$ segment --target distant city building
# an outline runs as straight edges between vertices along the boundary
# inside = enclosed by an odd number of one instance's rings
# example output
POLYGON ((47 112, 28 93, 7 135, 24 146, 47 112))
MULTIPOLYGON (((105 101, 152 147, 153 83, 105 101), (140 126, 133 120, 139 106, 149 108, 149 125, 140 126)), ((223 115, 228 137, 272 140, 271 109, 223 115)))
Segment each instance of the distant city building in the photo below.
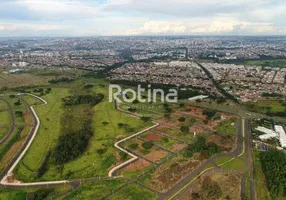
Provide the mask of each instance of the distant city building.
POLYGON ((22 73, 26 70, 22 69, 12 69, 14 70, 10 70, 9 69, 8 74, 13 74, 22 73))
POLYGON ((198 96, 192 97, 187 100, 193 101, 200 100, 202 100, 208 98, 208 96, 204 95, 200 95, 198 96))

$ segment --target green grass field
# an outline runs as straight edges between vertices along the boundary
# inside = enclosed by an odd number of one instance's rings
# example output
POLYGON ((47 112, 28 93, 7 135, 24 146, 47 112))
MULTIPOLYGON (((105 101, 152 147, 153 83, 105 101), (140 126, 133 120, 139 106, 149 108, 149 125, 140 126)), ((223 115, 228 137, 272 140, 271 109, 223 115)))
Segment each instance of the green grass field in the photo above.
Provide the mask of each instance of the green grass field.
POLYGON ((1 118, 0 123, 0 127, 3 126, 9 126, 11 123, 10 115, 9 111, 0 111, 0 120, 1 118))
MULTIPOLYGON (((62 177, 69 178, 80 178, 100 176, 106 176, 111 166, 116 164, 117 160, 116 155, 119 151, 114 147, 114 144, 118 138, 126 137, 128 135, 133 134, 151 125, 151 123, 144 123, 140 120, 127 115, 119 111, 115 111, 113 103, 108 102, 108 87, 95 87, 94 91, 98 93, 103 93, 105 97, 104 101, 97 105, 93 108, 94 114, 93 119, 94 135, 90 140, 88 148, 84 154, 78 158, 70 162, 66 163, 62 172, 62 177), (128 130, 118 127, 118 123, 127 123, 130 127, 128 130), (98 155, 96 151, 100 149, 106 149, 105 153, 102 155, 98 155), (103 125, 103 122, 107 122, 107 125, 103 125)), ((48 179, 61 178, 56 166, 50 166, 50 170, 44 175, 43 179, 48 179)))
POLYGON ((4 110, 8 109, 8 107, 7 103, 1 100, 0 101, 0 110, 4 110))
POLYGON ((42 103, 43 102, 38 99, 34 97, 28 95, 25 95, 21 97, 31 106, 32 105, 41 105, 42 103))
POLYGON ((10 128, 0 128, 0 140, 8 133, 9 129, 10 128))
POLYGON ((102 181, 95 183, 83 183, 80 188, 79 188, 75 190, 69 194, 59 199, 64 200, 80 200, 85 199, 100 200, 111 192, 121 186, 125 182, 122 180, 112 180, 108 181, 102 181))
POLYGON ((215 126, 216 131, 218 131, 218 132, 223 134, 224 135, 235 135, 237 132, 237 125, 236 127, 237 120, 236 118, 232 118, 221 122, 216 128, 215 126))
MULTIPOLYGON (((62 166, 55 165, 50 161, 48 165, 48 169, 41 179, 42 180, 57 180, 75 178, 83 178, 101 176, 106 176, 110 167, 120 161, 118 155, 119 151, 114 147, 114 143, 120 138, 123 138, 131 134, 133 134, 153 124, 149 122, 145 123, 142 120, 134 118, 114 109, 114 104, 108 102, 108 87, 102 86, 105 82, 97 81, 99 80, 84 80, 95 85, 90 92, 103 93, 105 97, 104 101, 100 103, 93 108, 94 115, 92 121, 94 132, 94 136, 90 139, 88 148, 82 155, 74 160, 67 163, 62 166), (118 123, 125 123, 129 125, 128 129, 118 127, 118 123), (100 155, 96 152, 100 149, 105 149, 104 155, 100 155), (103 124, 103 122, 107 122, 108 124, 103 124)), ((70 90, 73 93, 83 92, 81 88, 86 82, 78 81, 69 86, 71 88, 53 88, 51 93, 42 97, 48 102, 48 105, 35 107, 35 109, 41 121, 40 129, 36 138, 26 155, 17 168, 16 173, 18 178, 25 181, 35 181, 35 173, 40 166, 47 152, 53 149, 62 130, 61 121, 67 110, 62 107, 62 98, 68 95, 70 90)), ((69 118, 65 120, 71 120, 74 118, 69 118)), ((77 109, 75 106, 72 112, 77 109)))
POLYGON ((137 185, 133 184, 126 187, 122 190, 110 198, 112 200, 148 200, 154 200, 156 199, 156 195, 147 190, 140 187, 137 185))
POLYGON ((226 164, 221 165, 221 167, 225 169, 236 170, 244 170, 247 166, 246 162, 242 160, 235 158, 235 159, 229 162, 224 163, 226 164))
POLYGON ((50 189, 8 189, 0 188, 0 200, 16 200, 33 199, 37 199, 46 200, 50 199, 54 196, 66 191, 71 188, 69 187, 71 186, 61 186, 63 187, 59 187, 50 189))
POLYGON ((268 111, 277 112, 281 112, 285 111, 286 107, 285 105, 284 105, 280 102, 276 100, 259 100, 257 103, 253 103, 249 102, 244 104, 245 108, 253 112, 264 113, 264 114, 268 111))
POLYGON ((216 164, 220 166, 222 164, 230 160, 231 159, 233 158, 229 156, 223 156, 219 158, 218 158, 215 160, 216 164))
POLYGON ((286 66, 286 59, 276 59, 274 60, 262 60, 246 61, 245 64, 248 65, 263 66, 266 67, 272 67, 285 68, 286 66))
POLYGON ((35 107, 35 110, 41 121, 41 125, 39 129, 38 133, 36 137, 28 151, 16 169, 16 174, 18 178, 28 181, 33 181, 34 173, 40 165, 47 151, 54 147, 58 138, 60 131, 61 126, 60 121, 61 114, 63 113, 61 99, 69 94, 67 89, 56 88, 58 89, 54 89, 51 93, 43 97, 48 103, 48 105, 35 107), (21 163, 24 162, 25 166, 21 163))

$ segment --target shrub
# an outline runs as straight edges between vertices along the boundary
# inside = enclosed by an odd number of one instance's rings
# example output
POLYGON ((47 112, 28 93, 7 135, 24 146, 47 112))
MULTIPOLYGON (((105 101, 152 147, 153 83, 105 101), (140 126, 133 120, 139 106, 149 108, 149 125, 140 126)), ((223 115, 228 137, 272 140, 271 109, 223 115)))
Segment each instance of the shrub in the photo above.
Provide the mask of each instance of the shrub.
POLYGON ((149 142, 144 142, 142 145, 143 148, 147 150, 152 148, 154 146, 153 142, 147 141, 149 142))
POLYGON ((186 120, 186 118, 185 117, 181 117, 177 120, 180 122, 185 122, 186 120))
POLYGON ((134 150, 138 148, 138 144, 136 143, 132 143, 134 144, 130 144, 128 147, 132 150, 134 150))
POLYGON ((180 129, 182 133, 188 133, 190 128, 187 126, 181 126, 180 129))

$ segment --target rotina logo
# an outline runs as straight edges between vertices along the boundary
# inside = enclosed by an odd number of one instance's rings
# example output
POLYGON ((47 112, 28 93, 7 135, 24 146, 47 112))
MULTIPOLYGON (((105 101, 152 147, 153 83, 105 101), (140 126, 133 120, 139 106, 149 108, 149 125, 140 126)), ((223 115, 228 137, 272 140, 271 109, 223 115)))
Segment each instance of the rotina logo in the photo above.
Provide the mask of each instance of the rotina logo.
POLYGON ((143 103, 148 102, 157 102, 158 98, 162 102, 177 103, 178 101, 178 91, 175 89, 169 89, 169 91, 166 95, 163 89, 151 89, 151 85, 148 85, 148 89, 142 88, 139 84, 136 92, 134 89, 125 89, 123 92, 122 89, 119 85, 113 84, 112 83, 109 87, 109 100, 110 104, 114 100, 118 102, 118 103, 122 103, 122 101, 129 103, 131 103, 136 100, 139 102, 143 103), (142 97, 142 93, 145 93, 145 97, 147 92, 147 99, 146 99, 142 97))

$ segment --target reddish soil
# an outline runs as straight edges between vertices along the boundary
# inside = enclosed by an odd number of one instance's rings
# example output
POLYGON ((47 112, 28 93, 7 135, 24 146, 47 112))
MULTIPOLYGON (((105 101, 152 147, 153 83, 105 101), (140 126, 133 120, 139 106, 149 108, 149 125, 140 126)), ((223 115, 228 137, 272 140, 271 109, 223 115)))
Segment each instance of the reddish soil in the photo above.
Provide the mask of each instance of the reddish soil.
POLYGON ((192 106, 187 106, 186 109, 182 110, 182 112, 183 112, 190 115, 197 117, 197 118, 206 119, 207 116, 202 114, 204 110, 200 108, 192 106), (189 109, 190 109, 192 110, 190 111, 185 111, 189 109))
POLYGON ((214 134, 209 137, 208 136, 207 143, 214 143, 218 145, 223 151, 230 152, 235 148, 236 144, 236 142, 235 137, 228 137, 222 136, 215 134, 214 134))
POLYGON ((168 155, 168 152, 161 150, 154 151, 150 150, 152 151, 148 154, 143 157, 145 157, 150 160, 154 162, 159 161, 163 158, 168 155))
POLYGON ((153 133, 151 133, 147 135, 143 138, 146 139, 148 141, 157 141, 161 140, 161 136, 158 135, 153 133))
POLYGON ((183 144, 176 143, 172 145, 171 149, 174 151, 178 151, 186 147, 186 146, 187 145, 183 144))
POLYGON ((178 160, 173 160, 170 164, 159 167, 152 176, 152 177, 148 183, 150 186, 155 188, 161 191, 166 191, 172 187, 177 183, 185 176, 196 168, 200 165, 200 161, 193 160, 183 163, 178 162, 178 160))
MULTIPOLYGON (((157 127, 156 126, 155 130, 163 133, 167 133, 167 129, 168 130, 173 128, 163 125, 161 125, 157 127)), ((178 131, 179 133, 179 130, 178 131)))
POLYGON ((207 131, 203 130, 205 129, 199 126, 193 125, 195 126, 190 127, 190 132, 194 133, 195 132, 201 134, 199 133, 204 133, 207 131))
POLYGON ((33 125, 33 119, 30 113, 28 112, 24 112, 23 114, 25 121, 27 125, 33 125))
POLYGON ((140 159, 135 162, 129 165, 123 169, 122 170, 123 174, 125 172, 132 172, 144 169, 150 165, 151 163, 145 160, 141 159, 140 159))

